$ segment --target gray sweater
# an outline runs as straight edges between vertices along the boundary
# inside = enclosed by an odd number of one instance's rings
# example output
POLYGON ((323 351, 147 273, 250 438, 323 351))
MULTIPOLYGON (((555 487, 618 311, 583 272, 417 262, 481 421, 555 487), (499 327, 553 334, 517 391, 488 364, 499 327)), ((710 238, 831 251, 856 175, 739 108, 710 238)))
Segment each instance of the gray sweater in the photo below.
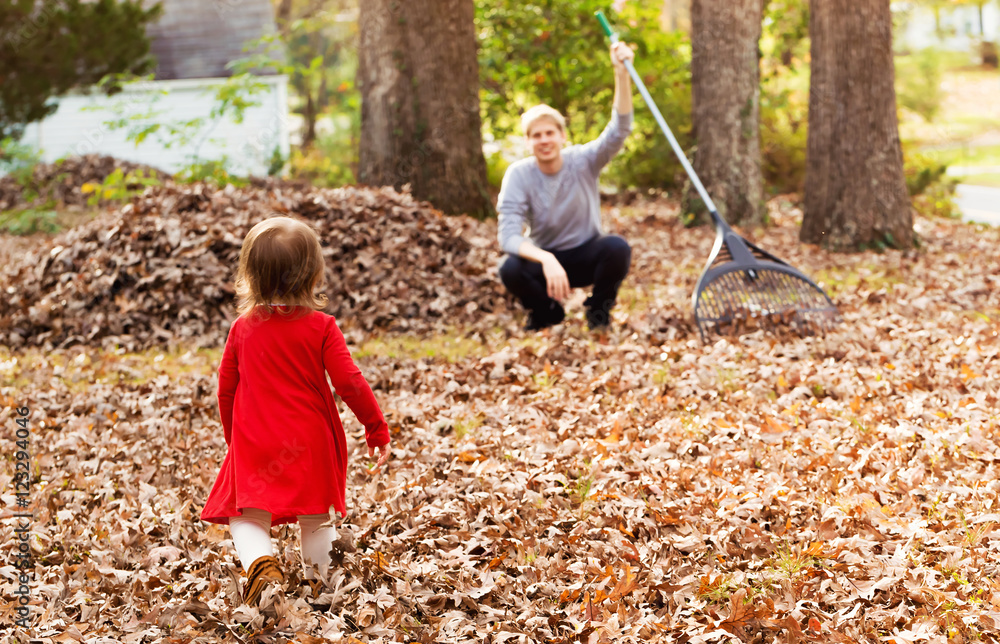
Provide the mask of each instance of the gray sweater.
POLYGON ((563 165, 555 175, 547 175, 540 170, 534 156, 514 162, 505 172, 498 200, 498 238, 503 251, 516 256, 525 239, 524 224, 529 226, 528 237, 538 247, 549 251, 570 249, 579 246, 602 232, 601 223, 598 177, 602 169, 621 148, 632 127, 632 113, 621 115, 614 111, 608 125, 597 139, 586 144, 570 146, 562 151, 563 165))

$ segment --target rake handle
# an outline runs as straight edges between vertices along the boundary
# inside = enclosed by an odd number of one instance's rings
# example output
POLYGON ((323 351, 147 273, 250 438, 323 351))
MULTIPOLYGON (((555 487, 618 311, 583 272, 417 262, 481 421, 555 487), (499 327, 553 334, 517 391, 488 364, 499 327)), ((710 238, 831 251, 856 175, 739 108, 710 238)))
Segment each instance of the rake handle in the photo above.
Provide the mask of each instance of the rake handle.
MULTIPOLYGON (((675 154, 685 170, 696 190, 710 212, 717 225, 721 222, 715 205, 685 155, 682 149, 655 103, 644 83, 635 69, 631 60, 624 61, 624 63, 633 81, 661 129, 667 138, 675 154)), ((611 28, 610 24, 602 11, 598 11, 594 14, 612 43, 619 42, 619 37, 611 28)))

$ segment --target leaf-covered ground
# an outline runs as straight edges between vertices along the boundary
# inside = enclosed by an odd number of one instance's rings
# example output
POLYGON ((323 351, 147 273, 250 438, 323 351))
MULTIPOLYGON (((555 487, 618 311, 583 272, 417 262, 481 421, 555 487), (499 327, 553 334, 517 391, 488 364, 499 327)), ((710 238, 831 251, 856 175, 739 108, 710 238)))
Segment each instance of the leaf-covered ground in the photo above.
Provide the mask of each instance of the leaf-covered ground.
MULTIPOLYGON (((608 226, 634 242, 633 264, 610 335, 590 335, 583 325, 578 292, 567 323, 536 335, 519 331, 520 315, 502 306, 459 327, 409 334, 349 328, 348 339, 391 424, 394 441, 389 470, 375 479, 365 475, 361 428, 344 409, 353 455, 342 561, 318 597, 300 582, 297 527, 273 530, 290 579, 282 589, 265 593, 262 610, 238 606, 240 568, 225 529, 196 520, 226 448, 214 404, 218 348, 153 349, 138 353, 80 345, 58 350, 16 349, 0 357, 4 467, 0 547, 6 564, 14 548, 14 407, 30 406, 34 575, 31 582, 33 637, 62 642, 685 642, 1000 642, 998 387, 1000 372, 1000 231, 941 220, 918 220, 918 251, 834 255, 796 242, 798 211, 779 200, 771 205, 775 226, 745 234, 818 279, 840 305, 845 324, 825 337, 801 339, 757 335, 701 343, 690 321, 690 293, 712 241, 711 230, 681 228, 672 204, 657 202, 607 211, 608 226)), ((4 628, 14 620, 15 568, 1 566, 4 628)))

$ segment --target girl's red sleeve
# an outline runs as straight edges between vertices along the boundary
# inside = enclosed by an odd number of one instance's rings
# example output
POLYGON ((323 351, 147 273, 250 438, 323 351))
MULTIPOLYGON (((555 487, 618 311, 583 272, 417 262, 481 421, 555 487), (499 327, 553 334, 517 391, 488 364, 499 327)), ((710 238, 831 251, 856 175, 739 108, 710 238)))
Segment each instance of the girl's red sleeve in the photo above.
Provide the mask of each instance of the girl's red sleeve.
POLYGON ((221 419, 223 425, 225 438, 227 445, 231 443, 234 401, 239 379, 239 373, 235 347, 236 323, 235 321, 230 330, 219 369, 218 378, 218 390, 217 394, 221 419))
POLYGON ((366 443, 370 447, 378 447, 391 442, 387 424, 369 385, 352 359, 344 338, 333 317, 328 317, 324 343, 323 356, 324 366, 329 374, 335 391, 345 402, 365 428, 366 443))

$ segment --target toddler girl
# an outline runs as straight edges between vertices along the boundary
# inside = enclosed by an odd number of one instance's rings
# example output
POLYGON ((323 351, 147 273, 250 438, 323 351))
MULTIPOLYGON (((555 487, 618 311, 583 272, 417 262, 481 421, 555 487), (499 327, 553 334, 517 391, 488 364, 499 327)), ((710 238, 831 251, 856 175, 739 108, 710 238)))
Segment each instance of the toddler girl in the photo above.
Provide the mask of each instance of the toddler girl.
POLYGON ((345 515, 346 438, 326 373, 337 392, 363 424, 370 457, 378 450, 379 458, 372 472, 386 463, 390 455, 388 426, 370 388, 353 360, 334 318, 321 312, 327 299, 315 292, 323 286, 324 265, 318 236, 308 225, 287 217, 273 217, 254 225, 243 242, 236 281, 239 316, 231 327, 219 370, 218 400, 228 451, 200 518, 205 521, 229 525, 231 536, 247 577, 243 600, 254 605, 268 581, 283 582, 283 575, 273 554, 270 526, 298 521, 301 528, 302 555, 306 579, 313 579, 312 565, 327 567, 335 529, 319 527, 329 519, 329 507, 345 515))

